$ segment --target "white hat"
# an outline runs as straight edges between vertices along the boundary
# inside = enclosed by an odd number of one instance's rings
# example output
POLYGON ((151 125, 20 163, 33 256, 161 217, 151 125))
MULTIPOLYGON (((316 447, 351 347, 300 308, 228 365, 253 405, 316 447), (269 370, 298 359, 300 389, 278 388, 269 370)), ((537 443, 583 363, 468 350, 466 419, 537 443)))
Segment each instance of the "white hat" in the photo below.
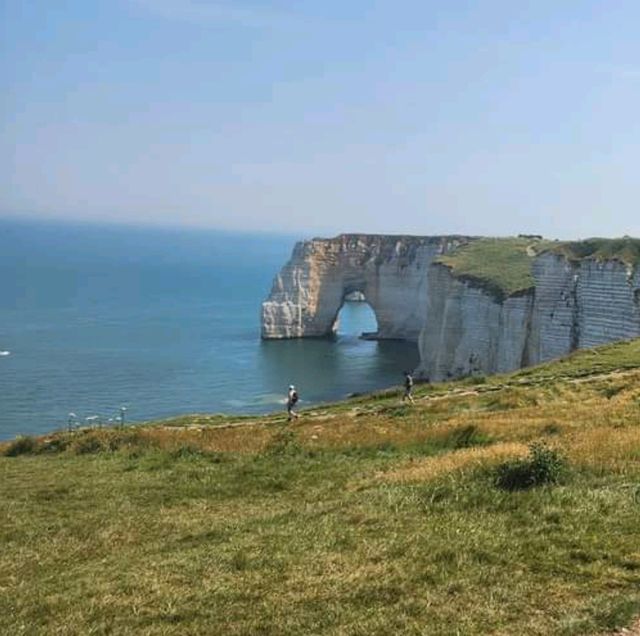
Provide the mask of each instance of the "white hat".
POLYGON ((293 390, 295 389, 294 385, 290 385, 289 388, 289 390, 293 390))

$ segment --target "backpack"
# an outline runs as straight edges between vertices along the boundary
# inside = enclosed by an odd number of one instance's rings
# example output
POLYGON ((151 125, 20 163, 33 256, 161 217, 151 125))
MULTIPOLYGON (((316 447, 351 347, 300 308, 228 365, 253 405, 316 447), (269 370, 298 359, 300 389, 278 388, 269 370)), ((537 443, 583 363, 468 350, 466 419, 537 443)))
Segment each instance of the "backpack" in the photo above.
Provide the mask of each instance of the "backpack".
POLYGON ((407 375, 405 378, 405 388, 407 389, 411 389, 413 386, 413 379, 411 375, 407 375))
POLYGON ((297 391, 293 391, 293 392, 290 399, 292 405, 296 404, 298 400, 298 396, 297 391))

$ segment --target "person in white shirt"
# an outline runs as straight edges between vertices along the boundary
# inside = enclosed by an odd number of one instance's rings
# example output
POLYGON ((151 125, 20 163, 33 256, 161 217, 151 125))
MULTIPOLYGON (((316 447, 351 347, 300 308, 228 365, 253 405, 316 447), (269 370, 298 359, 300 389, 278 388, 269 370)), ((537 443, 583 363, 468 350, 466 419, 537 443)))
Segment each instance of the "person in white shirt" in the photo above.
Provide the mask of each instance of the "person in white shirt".
POLYGON ((293 410, 298 401, 298 394, 296 389, 294 385, 290 385, 288 391, 287 404, 288 420, 290 421, 295 418, 299 417, 297 413, 293 410))
POLYGON ((403 402, 409 400, 412 405, 414 401, 412 393, 414 382, 411 374, 407 371, 404 372, 405 378, 404 384, 405 390, 403 397, 403 402))

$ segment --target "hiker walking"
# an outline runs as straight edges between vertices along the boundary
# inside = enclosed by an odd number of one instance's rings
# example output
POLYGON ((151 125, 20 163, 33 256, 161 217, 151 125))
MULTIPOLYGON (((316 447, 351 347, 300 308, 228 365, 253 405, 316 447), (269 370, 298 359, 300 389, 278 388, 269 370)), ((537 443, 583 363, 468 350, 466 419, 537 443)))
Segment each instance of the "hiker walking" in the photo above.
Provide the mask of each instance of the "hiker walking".
POLYGON ((288 422, 295 418, 300 416, 293 410, 298 401, 298 394, 296 389, 294 385, 290 385, 288 391, 287 402, 288 422))
POLYGON ((412 375, 407 371, 405 371, 404 374, 405 377, 404 384, 405 391, 402 400, 403 402, 408 400, 414 405, 414 400, 412 394, 413 387, 414 383, 412 375))

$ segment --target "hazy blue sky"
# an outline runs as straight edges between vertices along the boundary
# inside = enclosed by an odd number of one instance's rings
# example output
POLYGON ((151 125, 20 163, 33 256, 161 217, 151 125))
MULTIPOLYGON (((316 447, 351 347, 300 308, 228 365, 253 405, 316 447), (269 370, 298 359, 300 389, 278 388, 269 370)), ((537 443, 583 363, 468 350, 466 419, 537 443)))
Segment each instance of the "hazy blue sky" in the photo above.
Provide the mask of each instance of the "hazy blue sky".
POLYGON ((640 3, 636 0, 366 0, 0 0, 0 215, 20 215, 330 234, 340 231, 501 234, 532 232, 561 237, 640 234, 640 3))

